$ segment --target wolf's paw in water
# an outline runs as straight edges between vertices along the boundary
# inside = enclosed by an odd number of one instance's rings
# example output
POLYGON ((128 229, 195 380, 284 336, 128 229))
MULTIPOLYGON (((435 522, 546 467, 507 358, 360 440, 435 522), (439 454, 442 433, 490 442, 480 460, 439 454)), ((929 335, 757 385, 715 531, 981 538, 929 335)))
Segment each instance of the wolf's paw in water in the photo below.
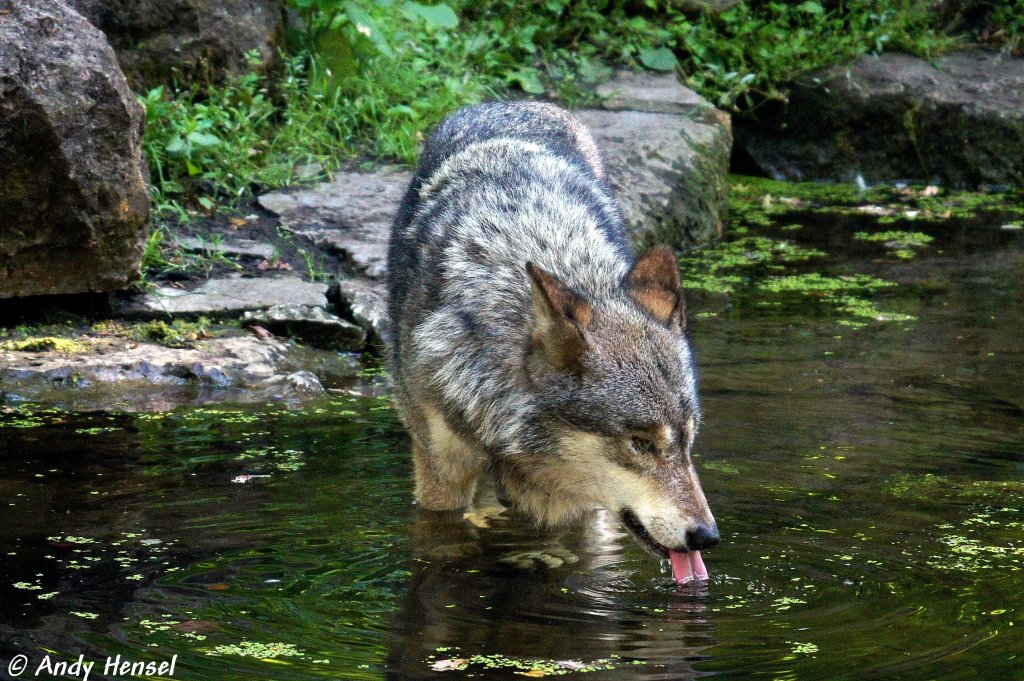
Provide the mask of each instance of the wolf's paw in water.
POLYGON ((479 508, 472 508, 463 514, 463 518, 478 528, 484 529, 489 528, 492 521, 504 521, 508 519, 506 516, 502 515, 506 509, 503 505, 492 505, 479 508))
POLYGON ((554 546, 536 550, 510 553, 499 558, 500 562, 522 569, 529 569, 535 567, 557 568, 566 565, 575 563, 579 560, 577 556, 563 547, 554 546))

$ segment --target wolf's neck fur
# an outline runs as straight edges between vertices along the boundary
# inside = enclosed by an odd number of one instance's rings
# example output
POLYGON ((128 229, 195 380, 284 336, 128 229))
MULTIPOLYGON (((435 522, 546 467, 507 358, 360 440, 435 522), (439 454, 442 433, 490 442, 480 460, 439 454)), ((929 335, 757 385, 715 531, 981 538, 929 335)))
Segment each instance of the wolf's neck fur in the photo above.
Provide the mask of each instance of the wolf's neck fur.
POLYGON ((520 140, 494 139, 472 144, 443 162, 420 188, 420 203, 406 230, 417 234, 429 270, 436 271, 439 305, 421 320, 413 334, 418 370, 427 372, 446 406, 459 411, 487 447, 517 448, 534 405, 524 387, 523 359, 532 316, 531 294, 524 264, 533 262, 597 305, 622 298, 621 283, 632 262, 621 217, 612 197, 587 169, 550 152, 541 145, 520 140))

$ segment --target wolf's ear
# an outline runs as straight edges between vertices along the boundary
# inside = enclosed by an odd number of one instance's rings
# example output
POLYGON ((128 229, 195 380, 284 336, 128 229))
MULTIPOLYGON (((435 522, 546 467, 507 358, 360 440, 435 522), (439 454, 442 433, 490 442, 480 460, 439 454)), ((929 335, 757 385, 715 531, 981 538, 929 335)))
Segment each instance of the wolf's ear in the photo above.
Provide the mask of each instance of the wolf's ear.
POLYGON ((557 368, 578 370, 585 347, 583 331, 591 323, 592 309, 588 302, 550 274, 529 261, 525 267, 531 283, 534 316, 530 339, 543 353, 548 363, 557 368))
POLYGON ((650 249, 640 256, 624 280, 624 288, 634 301, 653 317, 672 330, 682 331, 685 326, 685 302, 679 276, 679 266, 675 255, 670 247, 662 245, 650 249))

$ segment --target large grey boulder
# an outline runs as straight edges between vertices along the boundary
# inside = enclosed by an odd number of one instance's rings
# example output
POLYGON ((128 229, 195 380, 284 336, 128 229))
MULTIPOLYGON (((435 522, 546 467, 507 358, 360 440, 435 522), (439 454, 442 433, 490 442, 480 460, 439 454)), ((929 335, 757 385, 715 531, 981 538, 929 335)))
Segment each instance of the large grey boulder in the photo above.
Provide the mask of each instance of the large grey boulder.
POLYGON ((103 34, 59 0, 4 3, 8 11, 0 13, 0 298, 120 289, 137 278, 150 206, 140 140, 145 116, 131 91, 103 34))
POLYGON ((222 81, 228 76, 266 70, 276 62, 278 50, 284 42, 283 0, 67 0, 107 35, 133 87, 140 90, 176 81, 180 85, 222 81), (250 52, 256 57, 252 64, 249 59, 250 52))
POLYGON ((680 84, 674 75, 658 75, 622 71, 597 90, 603 109, 578 111, 577 115, 590 130, 603 153, 610 183, 617 194, 632 240, 641 248, 663 242, 683 249, 709 242, 721 235, 728 188, 727 178, 732 142, 731 122, 728 114, 716 109, 696 93, 680 84))
POLYGON ((852 64, 815 72, 793 84, 789 104, 760 112, 757 120, 737 119, 737 143, 762 170, 779 179, 853 180, 859 175, 869 182, 904 179, 938 182, 951 185, 1024 184, 1024 61, 982 51, 951 54, 931 62, 903 54, 862 57, 852 64))

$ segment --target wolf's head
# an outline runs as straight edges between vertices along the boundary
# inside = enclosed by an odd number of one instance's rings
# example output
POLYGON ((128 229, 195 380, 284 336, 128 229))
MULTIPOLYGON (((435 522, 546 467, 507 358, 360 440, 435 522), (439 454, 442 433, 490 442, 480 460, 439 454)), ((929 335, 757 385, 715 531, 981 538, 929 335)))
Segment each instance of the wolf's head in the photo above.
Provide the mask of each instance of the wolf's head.
POLYGON ((719 533, 689 456, 700 419, 691 353, 685 334, 685 311, 676 258, 669 247, 656 247, 640 256, 614 295, 595 300, 583 296, 532 263, 527 265, 533 300, 533 322, 526 352, 526 370, 538 402, 540 439, 548 453, 540 470, 542 491, 518 500, 543 519, 554 520, 596 503, 617 514, 643 547, 663 558, 698 551, 718 543, 719 533))

